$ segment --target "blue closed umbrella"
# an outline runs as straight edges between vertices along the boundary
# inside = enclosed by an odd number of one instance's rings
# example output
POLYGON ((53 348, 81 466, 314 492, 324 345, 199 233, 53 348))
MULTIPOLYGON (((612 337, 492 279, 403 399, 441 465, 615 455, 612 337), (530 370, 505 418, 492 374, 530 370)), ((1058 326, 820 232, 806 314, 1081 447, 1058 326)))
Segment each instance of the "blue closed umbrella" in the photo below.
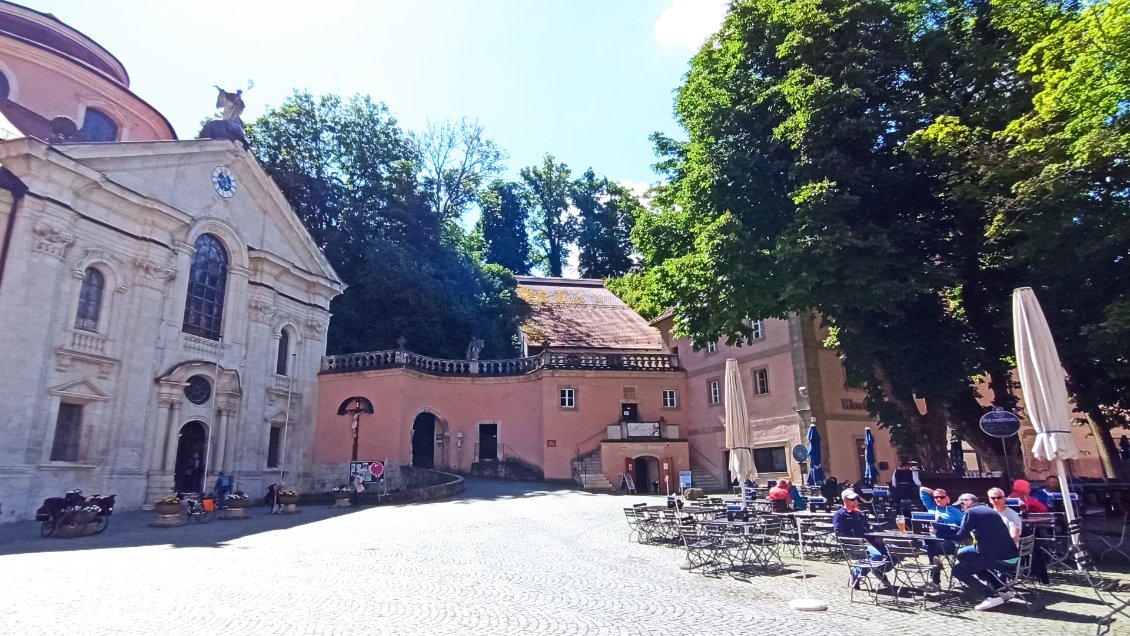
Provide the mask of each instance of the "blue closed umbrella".
POLYGON ((811 423, 807 433, 809 462, 811 466, 808 476, 807 483, 811 486, 822 485, 825 481, 825 477, 821 467, 821 459, 820 436, 818 431, 814 423, 811 423))
POLYGON ((878 470, 876 467, 876 460, 874 444, 874 438, 870 428, 865 428, 864 445, 864 454, 865 466, 864 477, 867 482, 873 485, 878 482, 878 470))

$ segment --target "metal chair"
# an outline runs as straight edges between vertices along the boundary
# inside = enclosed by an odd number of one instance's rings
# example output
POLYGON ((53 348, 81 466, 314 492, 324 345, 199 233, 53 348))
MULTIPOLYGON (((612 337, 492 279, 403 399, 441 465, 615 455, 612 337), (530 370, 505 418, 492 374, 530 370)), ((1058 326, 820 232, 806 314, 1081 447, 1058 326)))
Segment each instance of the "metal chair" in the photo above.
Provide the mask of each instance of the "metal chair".
POLYGON ((1009 592, 1023 600, 1028 610, 1033 611, 1037 610, 1038 595, 1035 581, 1032 575, 1032 564, 1036 538, 1032 535, 1021 536, 1018 548, 1019 555, 1010 569, 991 572, 998 584, 995 590, 998 596, 1003 592, 1009 592))
POLYGON ((848 566, 849 578, 849 602, 854 602, 854 592, 857 587, 866 587, 867 591, 872 597, 874 602, 878 605, 878 587, 874 585, 868 574, 871 570, 884 567, 888 564, 885 557, 880 560, 873 560, 868 549, 870 545, 865 538, 838 537, 841 551, 843 555, 844 563, 848 566))
POLYGON ((1125 551, 1127 536, 1127 525, 1130 524, 1130 511, 1123 518, 1117 540, 1115 542, 1113 533, 1095 533, 1106 547, 1100 554, 1099 561, 1104 562, 1107 554, 1113 552, 1130 561, 1130 555, 1125 551))
POLYGON ((925 593, 926 589, 932 587, 931 575, 934 567, 927 557, 925 551, 912 539, 886 539, 884 542, 892 567, 896 601, 900 596, 901 590, 908 588, 913 591, 922 590, 922 608, 926 608, 927 597, 925 593))

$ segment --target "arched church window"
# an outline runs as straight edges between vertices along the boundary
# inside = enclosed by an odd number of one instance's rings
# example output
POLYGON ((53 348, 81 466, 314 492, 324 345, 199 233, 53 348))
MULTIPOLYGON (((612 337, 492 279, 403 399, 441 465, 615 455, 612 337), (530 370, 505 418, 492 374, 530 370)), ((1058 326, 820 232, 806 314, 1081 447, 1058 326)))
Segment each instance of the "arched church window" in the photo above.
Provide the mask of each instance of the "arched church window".
POLYGON ((86 331, 97 332, 101 309, 105 280, 103 274, 95 268, 90 267, 85 270, 81 285, 78 309, 76 313, 75 328, 86 331))
POLYGON ((8 98, 10 94, 10 84, 8 78, 2 73, 0 73, 0 98, 8 98))
POLYGON ((276 375, 288 375, 288 358, 290 351, 290 339, 287 331, 284 327, 281 331, 278 345, 276 365, 276 375))
POLYGON ((225 296, 228 258, 226 250, 215 236, 203 233, 195 242, 195 250, 190 271, 182 331, 186 333, 213 340, 220 339, 225 296))
POLYGON ((97 109, 87 108, 79 135, 84 140, 90 142, 111 142, 117 140, 118 127, 110 117, 97 109))

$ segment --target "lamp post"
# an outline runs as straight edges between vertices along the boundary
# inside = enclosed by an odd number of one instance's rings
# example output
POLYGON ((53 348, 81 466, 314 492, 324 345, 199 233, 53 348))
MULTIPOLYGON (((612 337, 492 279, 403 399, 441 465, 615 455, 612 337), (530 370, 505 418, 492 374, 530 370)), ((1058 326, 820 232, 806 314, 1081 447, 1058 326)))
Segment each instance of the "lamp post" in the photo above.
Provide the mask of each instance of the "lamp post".
POLYGON ((356 398, 351 406, 345 409, 344 412, 352 415, 352 461, 356 462, 358 458, 359 424, 359 418, 361 414, 367 412, 367 408, 360 398, 356 398))

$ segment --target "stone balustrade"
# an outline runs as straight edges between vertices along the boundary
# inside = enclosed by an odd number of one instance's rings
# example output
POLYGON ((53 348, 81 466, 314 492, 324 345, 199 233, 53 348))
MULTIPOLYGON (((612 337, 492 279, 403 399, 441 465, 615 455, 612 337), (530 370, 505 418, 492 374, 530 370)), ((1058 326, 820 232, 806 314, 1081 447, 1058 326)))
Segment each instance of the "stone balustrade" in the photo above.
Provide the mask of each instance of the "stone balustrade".
POLYGON ((432 358, 404 350, 394 350, 323 356, 321 367, 322 373, 343 373, 392 368, 410 368, 430 375, 453 376, 512 376, 528 374, 543 368, 590 370, 679 371, 677 355, 665 353, 625 353, 602 351, 576 351, 562 352, 550 351, 532 357, 496 360, 473 360, 432 358))

